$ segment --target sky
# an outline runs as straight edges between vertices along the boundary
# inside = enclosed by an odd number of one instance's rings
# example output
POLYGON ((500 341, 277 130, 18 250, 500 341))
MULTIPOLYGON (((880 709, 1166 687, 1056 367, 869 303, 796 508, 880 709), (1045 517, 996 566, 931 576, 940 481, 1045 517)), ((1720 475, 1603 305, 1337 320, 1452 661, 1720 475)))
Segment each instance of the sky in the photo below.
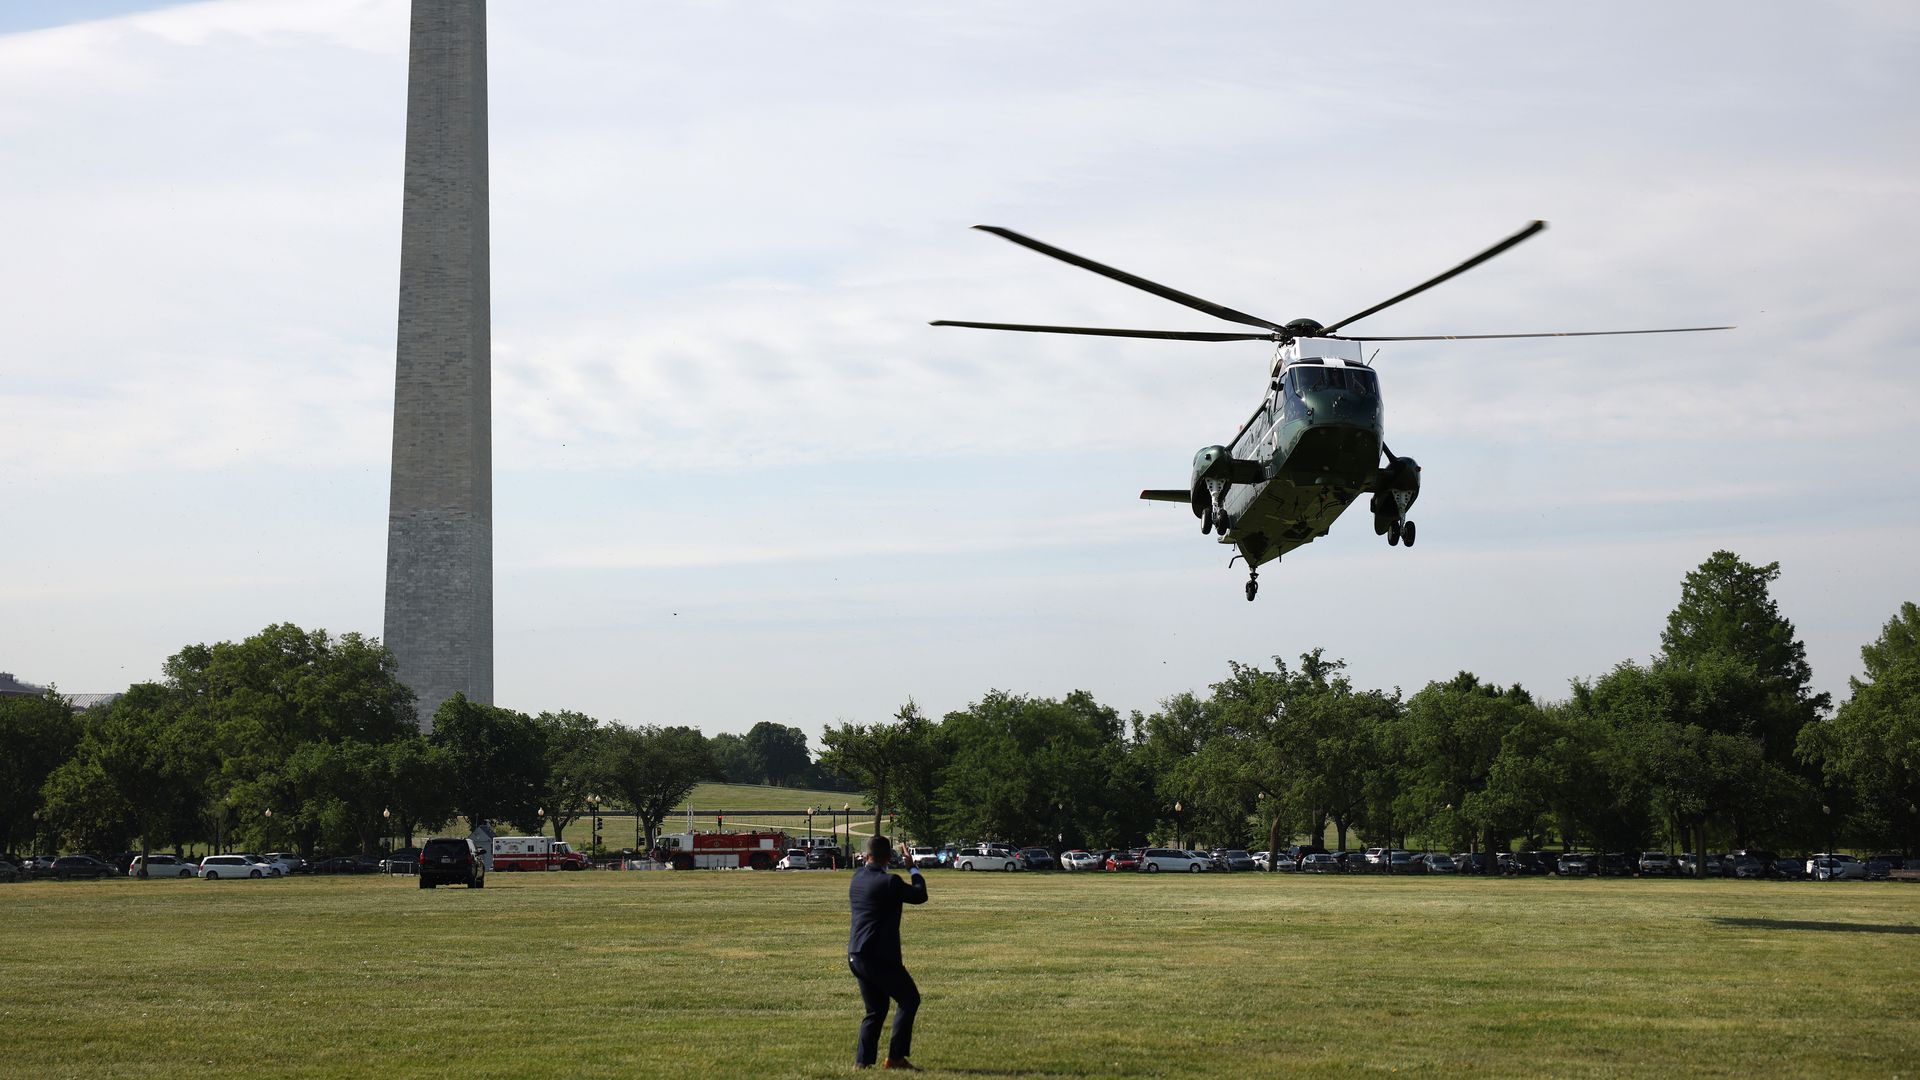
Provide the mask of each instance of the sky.
MULTIPOLYGON (((998 689, 1053 697, 1081 688, 1124 713, 1314 647, 1346 660, 1356 685, 1411 691, 1464 670, 1556 700, 1574 681, 1653 654, 1686 572, 1720 548, 1781 569, 1773 594, 1805 642, 1817 686, 1843 698, 1860 649, 1920 586, 1914 417, 1920 414, 1920 9, 1898 2, 1440 6, 1220 3, 1199 21, 1178 6, 1123 2, 965 5, 494 2, 489 13, 497 703, 723 731, 885 720, 910 698, 936 716, 998 689), (1417 548, 1388 548, 1360 510, 1262 574, 1259 600, 1182 507, 1138 501, 1141 488, 1184 487, 1194 450, 1229 438, 1260 398, 1271 345, 1069 338, 929 327, 929 319, 1236 329, 967 228, 992 223, 1273 320, 1342 318, 1450 266, 1539 217, 1551 228, 1496 260, 1352 328, 1387 336, 1738 324, 1725 334, 1380 345, 1389 445, 1424 465, 1417 548)), ((397 0, 8 3, 0 19, 0 669, 73 693, 123 690, 187 644, 238 639, 276 622, 378 636, 382 627, 406 78, 407 6, 397 0)))

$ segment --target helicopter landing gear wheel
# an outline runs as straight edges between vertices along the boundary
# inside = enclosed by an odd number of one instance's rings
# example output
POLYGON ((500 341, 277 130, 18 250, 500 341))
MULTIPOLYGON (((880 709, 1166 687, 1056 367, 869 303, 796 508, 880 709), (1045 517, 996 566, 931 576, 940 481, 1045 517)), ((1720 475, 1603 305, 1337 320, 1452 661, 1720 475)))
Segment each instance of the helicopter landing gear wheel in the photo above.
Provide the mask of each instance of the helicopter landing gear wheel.
POLYGON ((1401 543, 1403 536, 1403 528, 1401 523, 1396 521, 1389 528, 1387 532, 1387 538, 1390 546, 1397 546, 1401 543))
POLYGON ((1254 600, 1258 591, 1257 571, 1250 574, 1250 578, 1245 585, 1245 591, 1246 599, 1250 602, 1254 600))
POLYGON ((1401 539, 1404 546, 1410 548, 1414 545, 1416 533, 1415 523, 1409 519, 1404 525, 1401 530, 1401 539))
POLYGON ((1201 516, 1201 531, 1203 535, 1209 534, 1213 531, 1214 523, 1214 511, 1210 506, 1207 511, 1201 516))

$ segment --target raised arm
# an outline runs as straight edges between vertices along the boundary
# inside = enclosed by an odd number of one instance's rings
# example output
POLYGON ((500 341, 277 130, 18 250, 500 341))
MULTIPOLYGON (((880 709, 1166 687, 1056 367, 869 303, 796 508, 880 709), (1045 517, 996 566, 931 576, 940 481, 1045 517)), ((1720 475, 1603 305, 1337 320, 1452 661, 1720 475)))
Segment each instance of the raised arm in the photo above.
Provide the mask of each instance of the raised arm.
POLYGON ((895 890, 905 904, 921 904, 926 902, 928 898, 925 882, 917 867, 911 870, 911 881, 893 878, 898 883, 895 890))

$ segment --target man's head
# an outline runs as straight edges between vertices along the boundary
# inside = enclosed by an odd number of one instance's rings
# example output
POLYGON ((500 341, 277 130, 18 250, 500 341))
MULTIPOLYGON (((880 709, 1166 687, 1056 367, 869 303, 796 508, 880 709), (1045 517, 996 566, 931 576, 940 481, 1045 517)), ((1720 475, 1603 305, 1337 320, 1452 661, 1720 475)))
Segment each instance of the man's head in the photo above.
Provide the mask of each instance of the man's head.
POLYGON ((865 842, 865 851, 869 864, 883 868, 887 867, 891 863, 893 850, 891 842, 887 837, 880 835, 873 835, 865 842))

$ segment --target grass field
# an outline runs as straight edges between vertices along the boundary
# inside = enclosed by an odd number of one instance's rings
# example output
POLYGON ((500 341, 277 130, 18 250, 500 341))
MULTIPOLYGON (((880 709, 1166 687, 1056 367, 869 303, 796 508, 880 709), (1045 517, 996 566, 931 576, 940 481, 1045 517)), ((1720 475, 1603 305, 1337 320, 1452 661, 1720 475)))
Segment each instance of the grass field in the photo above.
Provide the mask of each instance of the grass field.
MULTIPOLYGON (((925 994, 914 1059, 932 1071, 975 1076, 1237 1076, 1281 1074, 1887 1076, 1920 1072, 1920 887, 1902 884, 1304 878, 1287 875, 974 875, 945 871, 930 874, 931 904, 906 912, 907 959, 925 994)), ((496 875, 484 890, 418 890, 410 878, 296 878, 279 881, 32 882, 0 887, 4 992, 0 997, 0 1075, 30 1077, 226 1075, 523 1077, 834 1076, 848 1073, 859 999, 844 965, 847 874, 734 872, 496 875)))
MULTIPOLYGON (((866 799, 862 794, 764 786, 702 783, 664 824, 665 831, 685 831, 687 823, 686 809, 693 809, 693 828, 707 832, 717 828, 713 810, 744 809, 803 810, 811 806, 823 810, 812 823, 816 835, 825 835, 835 826, 844 835, 849 815, 838 812, 844 805, 853 807, 852 834, 857 838, 871 832, 872 822, 866 799), (833 815, 823 813, 829 806, 837 812, 833 815), (864 824, 860 815, 866 811, 864 824)), ((729 832, 758 827, 776 828, 801 837, 808 833, 805 815, 785 816, 756 815, 748 819, 728 818, 723 825, 729 832)), ((635 845, 633 817, 608 814, 602 836, 603 848, 614 851, 635 845)), ((564 836, 579 851, 587 851, 592 827, 585 818, 569 824, 564 836)))

